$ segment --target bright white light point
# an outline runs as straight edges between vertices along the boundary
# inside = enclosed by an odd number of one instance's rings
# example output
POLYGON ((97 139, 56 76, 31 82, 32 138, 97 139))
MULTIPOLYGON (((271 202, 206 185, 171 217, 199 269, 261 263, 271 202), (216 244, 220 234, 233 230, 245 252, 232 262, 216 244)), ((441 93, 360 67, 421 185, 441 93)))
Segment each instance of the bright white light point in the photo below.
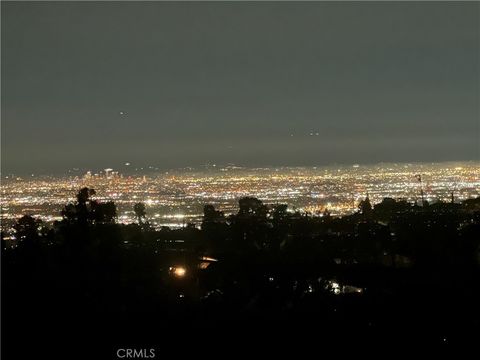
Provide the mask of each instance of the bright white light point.
POLYGON ((124 115, 124 112, 122 111, 120 111, 120 115, 124 115))
POLYGON ((125 165, 128 166, 131 164, 128 162, 126 162, 125 165))

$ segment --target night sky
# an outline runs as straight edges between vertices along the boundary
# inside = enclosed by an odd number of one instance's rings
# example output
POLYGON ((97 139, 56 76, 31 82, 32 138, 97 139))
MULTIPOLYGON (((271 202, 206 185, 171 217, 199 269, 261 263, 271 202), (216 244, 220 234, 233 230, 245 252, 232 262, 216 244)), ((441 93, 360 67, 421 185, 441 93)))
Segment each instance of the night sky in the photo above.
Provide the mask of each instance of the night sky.
POLYGON ((150 165, 163 168, 233 163, 246 166, 311 165, 410 161, 479 160, 479 3, 286 3, 162 3, 158 2, 42 3, 2 3, 2 173, 60 173, 74 167, 95 169, 122 168, 125 161, 139 167, 150 165))

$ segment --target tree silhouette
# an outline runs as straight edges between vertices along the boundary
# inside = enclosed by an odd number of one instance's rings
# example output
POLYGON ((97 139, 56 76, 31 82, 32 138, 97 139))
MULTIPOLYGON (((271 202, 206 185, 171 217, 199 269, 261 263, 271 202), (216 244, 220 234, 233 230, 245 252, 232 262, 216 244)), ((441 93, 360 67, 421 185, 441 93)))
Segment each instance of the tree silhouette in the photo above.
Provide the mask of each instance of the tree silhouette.
POLYGON ((6 235, 4 231, 2 231, 0 232, 1 246, 2 254, 6 251, 7 247, 7 244, 6 235))
POLYGON ((65 221, 71 223, 76 223, 84 226, 93 221, 94 219, 93 215, 91 211, 92 201, 90 197, 96 194, 95 190, 90 188, 85 187, 80 189, 76 196, 77 201, 73 204, 67 204, 61 212, 61 214, 65 221))
POLYGON ((253 218, 262 219, 266 218, 267 212, 267 208, 262 201, 256 198, 252 197, 244 197, 239 200, 239 210, 238 215, 244 217, 248 217, 253 218))
POLYGON ((144 223, 146 219, 146 208, 144 203, 136 203, 133 208, 135 215, 137 218, 137 220, 140 225, 144 223))
POLYGON ((205 205, 203 209, 203 214, 202 227, 207 224, 216 223, 223 223, 225 222, 225 218, 224 213, 215 209, 213 205, 205 205))
POLYGON ((85 187, 81 189, 80 189, 76 197, 77 197, 77 203, 80 205, 86 205, 89 200, 90 200, 91 196, 95 195, 96 194, 95 190, 90 188, 85 187))
POLYGON ((271 217, 273 222, 276 223, 281 223, 287 219, 288 215, 288 211, 287 213, 288 205, 284 204, 279 204, 275 206, 274 206, 271 213, 271 217))
POLYGON ((220 250, 220 251, 224 250, 225 241, 227 234, 228 229, 226 223, 226 219, 223 212, 216 210, 213 205, 208 204, 204 206, 203 211, 203 217, 202 221, 201 228, 205 236, 206 243, 211 247, 213 251, 220 250))
POLYGON ((84 233, 86 230, 94 225, 105 224, 115 224, 117 216, 117 209, 115 203, 111 201, 103 203, 91 198, 96 193, 94 189, 85 187, 79 190, 76 197, 77 201, 74 203, 69 203, 62 209, 61 214, 63 218, 62 224, 68 226, 63 228, 64 231, 71 231, 73 234, 65 237, 71 240, 74 238, 89 240, 89 237, 84 233))
POLYGON ((30 215, 25 215, 19 219, 14 226, 16 233, 16 237, 23 245, 32 247, 30 246, 38 245, 39 239, 39 232, 42 225, 42 221, 33 217, 30 215))
POLYGON ((372 211, 372 206, 369 199, 369 198, 368 194, 365 199, 360 202, 358 206, 361 214, 367 217, 368 216, 370 216, 372 211))
POLYGON ((388 197, 383 199, 380 203, 376 204, 373 209, 374 215, 376 219, 384 221, 389 221, 397 214, 411 210, 411 205, 407 201, 403 200, 397 200, 388 197))
POLYGON ((96 223, 106 223, 110 224, 115 222, 117 215, 116 205, 112 201, 104 203, 100 203, 96 201, 90 201, 90 212, 92 220, 96 223))
POLYGON ((267 217, 268 209, 261 200, 253 197, 244 197, 239 200, 239 209, 238 213, 230 218, 230 222, 232 227, 233 237, 237 246, 237 247, 245 249, 254 247, 259 248, 264 248, 267 244, 267 238, 268 226, 267 217))

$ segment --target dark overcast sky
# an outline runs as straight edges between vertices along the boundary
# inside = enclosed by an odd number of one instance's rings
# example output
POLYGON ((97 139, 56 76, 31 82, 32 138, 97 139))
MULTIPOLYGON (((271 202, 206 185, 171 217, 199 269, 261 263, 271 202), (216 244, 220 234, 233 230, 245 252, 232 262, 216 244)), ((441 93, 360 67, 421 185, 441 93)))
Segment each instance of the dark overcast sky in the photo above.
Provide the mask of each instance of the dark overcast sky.
POLYGON ((312 165, 390 161, 479 160, 479 3, 312 3, 162 3, 158 2, 40 3, 2 2, 2 172, 51 173, 74 167, 90 168, 118 167, 127 161, 137 165, 152 165, 166 168, 199 165, 207 163, 234 163, 244 165, 312 165))

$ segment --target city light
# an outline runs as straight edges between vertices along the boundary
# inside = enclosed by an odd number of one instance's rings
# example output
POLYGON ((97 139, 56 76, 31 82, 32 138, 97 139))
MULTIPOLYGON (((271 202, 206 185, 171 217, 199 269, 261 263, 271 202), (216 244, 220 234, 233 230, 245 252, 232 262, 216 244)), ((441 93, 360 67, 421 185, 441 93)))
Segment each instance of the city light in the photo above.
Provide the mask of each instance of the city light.
POLYGON ((184 267, 180 266, 174 266, 169 268, 170 272, 173 276, 181 278, 185 276, 186 274, 186 270, 184 267))
POLYGON ((99 174, 87 170, 80 176, 22 178, 10 175, 4 177, 1 186, 2 201, 1 206, 1 216, 2 230, 8 230, 19 217, 30 213, 48 224, 61 219, 60 213, 64 205, 75 200, 76 194, 81 187, 95 188, 97 195, 93 198, 99 201, 114 201, 117 207, 118 221, 125 224, 137 222, 133 207, 134 203, 143 202, 148 207, 147 214, 150 225, 158 230, 163 226, 180 228, 192 223, 198 226, 202 220, 204 204, 212 204, 227 215, 238 212, 238 199, 245 196, 255 196, 269 206, 279 203, 288 204, 288 212, 310 213, 315 216, 322 216, 326 210, 333 216, 344 216, 358 211, 358 203, 368 194, 373 206, 387 197, 405 200, 412 203, 421 199, 422 193, 429 202, 453 200, 457 202, 479 196, 480 182, 480 164, 473 162, 454 162, 433 164, 382 164, 366 166, 315 167, 243 168, 233 166, 217 167, 213 170, 191 171, 172 171, 145 176, 141 174, 125 176, 109 168, 99 174), (418 173, 422 178, 422 184, 416 179, 418 173))

